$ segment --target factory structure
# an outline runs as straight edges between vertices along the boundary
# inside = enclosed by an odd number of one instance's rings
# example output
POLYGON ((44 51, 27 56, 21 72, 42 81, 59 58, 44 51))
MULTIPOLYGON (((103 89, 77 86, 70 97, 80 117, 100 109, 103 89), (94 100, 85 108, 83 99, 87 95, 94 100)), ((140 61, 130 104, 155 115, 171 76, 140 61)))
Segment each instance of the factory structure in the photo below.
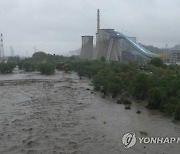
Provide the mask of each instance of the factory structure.
MULTIPOLYGON (((140 59, 141 56, 145 57, 143 55, 138 53, 134 47, 132 47, 123 37, 125 36, 122 36, 123 34, 117 32, 113 29, 99 29, 97 34, 96 35, 96 47, 94 51, 93 52, 93 56, 92 60, 103 60, 103 59, 107 61, 128 61, 140 59)), ((131 37, 132 40, 136 41, 136 39, 135 37, 131 37)))
POLYGON ((96 40, 96 44, 94 48, 93 41, 93 36, 82 36, 82 45, 80 54, 80 58, 84 60, 96 60, 117 61, 125 61, 123 62, 136 60, 139 61, 144 61, 154 57, 160 57, 160 55, 151 52, 146 49, 141 45, 136 42, 136 37, 133 37, 127 36, 121 33, 116 31, 113 29, 101 29, 100 26, 100 12, 98 8, 97 13, 97 27, 96 40))
POLYGON ((80 58, 86 60, 92 60, 94 52, 93 41, 93 36, 82 36, 82 45, 81 49, 80 58))

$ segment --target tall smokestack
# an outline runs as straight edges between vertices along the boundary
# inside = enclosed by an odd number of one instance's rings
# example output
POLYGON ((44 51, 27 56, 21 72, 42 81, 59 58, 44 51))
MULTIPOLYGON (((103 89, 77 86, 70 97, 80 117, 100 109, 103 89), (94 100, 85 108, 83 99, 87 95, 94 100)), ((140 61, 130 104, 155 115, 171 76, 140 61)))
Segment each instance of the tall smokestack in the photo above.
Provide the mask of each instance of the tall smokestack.
POLYGON ((100 26, 100 10, 98 8, 97 13, 97 34, 99 32, 100 26))

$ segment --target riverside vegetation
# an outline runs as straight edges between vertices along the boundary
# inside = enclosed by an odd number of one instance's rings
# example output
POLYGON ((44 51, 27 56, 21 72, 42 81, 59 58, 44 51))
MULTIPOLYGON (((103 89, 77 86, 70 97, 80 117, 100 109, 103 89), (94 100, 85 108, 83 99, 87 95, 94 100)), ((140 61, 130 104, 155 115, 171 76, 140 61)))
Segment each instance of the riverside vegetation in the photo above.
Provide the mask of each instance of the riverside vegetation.
POLYGON ((162 112, 168 116, 172 116, 176 120, 180 120, 180 66, 176 65, 165 65, 159 58, 152 59, 149 63, 145 64, 134 62, 125 63, 117 62, 93 61, 83 61, 75 57, 66 57, 54 55, 47 54, 43 52, 36 52, 31 58, 27 58, 23 60, 16 58, 11 58, 5 63, 0 63, 0 73, 11 73, 17 64, 19 68, 28 71, 39 71, 43 74, 48 75, 54 74, 55 70, 63 71, 67 72, 74 71, 78 73, 79 77, 85 76, 91 79, 95 90, 102 92, 105 95, 110 95, 114 98, 120 98, 117 102, 118 104, 122 104, 130 105, 131 101, 127 98, 131 96, 139 102, 146 99, 148 103, 147 108, 152 109, 157 109, 162 112))

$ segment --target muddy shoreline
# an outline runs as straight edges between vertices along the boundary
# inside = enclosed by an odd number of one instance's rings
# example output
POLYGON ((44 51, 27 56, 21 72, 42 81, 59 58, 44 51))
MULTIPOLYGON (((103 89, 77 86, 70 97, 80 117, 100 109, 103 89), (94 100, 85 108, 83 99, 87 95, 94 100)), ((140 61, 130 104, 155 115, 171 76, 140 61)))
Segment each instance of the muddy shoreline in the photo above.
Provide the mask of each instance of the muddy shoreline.
POLYGON ((130 149, 125 149, 121 142, 122 135, 127 132, 135 132, 139 136, 143 135, 139 131, 144 131, 148 133, 148 136, 173 136, 178 137, 180 134, 180 123, 178 122, 174 123, 171 118, 163 117, 161 113, 147 110, 141 105, 133 102, 131 110, 125 110, 123 105, 116 104, 114 100, 108 98, 104 99, 97 93, 92 93, 93 88, 88 79, 84 78, 80 80, 76 73, 67 74, 62 72, 58 72, 53 76, 43 76, 36 72, 32 73, 26 73, 17 71, 13 74, 9 75, 0 75, 0 153, 3 154, 52 154, 60 153, 63 154, 102 154, 100 153, 109 154, 111 153, 116 154, 120 153, 127 154, 131 153, 138 154, 144 153, 149 154, 155 153, 160 154, 179 153, 180 146, 177 144, 172 144, 154 145, 150 144, 144 145, 138 143, 130 149), (142 110, 141 114, 136 113, 137 110, 142 110))

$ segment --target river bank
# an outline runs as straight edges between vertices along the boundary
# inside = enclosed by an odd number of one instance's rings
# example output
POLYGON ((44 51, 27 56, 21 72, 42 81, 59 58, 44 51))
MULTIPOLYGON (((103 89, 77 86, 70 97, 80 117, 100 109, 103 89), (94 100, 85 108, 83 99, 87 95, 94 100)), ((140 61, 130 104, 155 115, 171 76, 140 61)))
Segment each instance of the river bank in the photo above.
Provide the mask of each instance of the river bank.
POLYGON ((180 123, 178 122, 174 123, 171 118, 163 117, 162 114, 157 111, 152 111, 148 110, 143 106, 137 103, 133 103, 130 110, 125 110, 123 105, 116 104, 115 100, 107 98, 102 98, 100 94, 96 92, 94 92, 89 80, 86 78, 79 79, 76 73, 70 73, 56 72, 56 74, 52 76, 43 76, 36 72, 32 73, 26 73, 18 71, 9 75, 0 75, 0 153, 5 154, 19 154, 30 153, 37 154, 41 153, 46 154, 54 153, 69 154, 79 154, 83 153, 96 154, 108 154, 110 153, 117 154, 121 153, 126 154, 132 153, 137 154, 145 153, 150 154, 160 154, 179 153, 179 144, 140 144, 138 143, 133 147, 129 149, 125 149, 121 141, 123 134, 130 132, 136 133, 136 136, 143 136, 141 132, 146 132, 150 136, 154 137, 159 136, 163 137, 167 136, 171 137, 172 136, 178 137, 180 133, 180 123), (136 113, 137 110, 142 110, 141 114, 136 113))

